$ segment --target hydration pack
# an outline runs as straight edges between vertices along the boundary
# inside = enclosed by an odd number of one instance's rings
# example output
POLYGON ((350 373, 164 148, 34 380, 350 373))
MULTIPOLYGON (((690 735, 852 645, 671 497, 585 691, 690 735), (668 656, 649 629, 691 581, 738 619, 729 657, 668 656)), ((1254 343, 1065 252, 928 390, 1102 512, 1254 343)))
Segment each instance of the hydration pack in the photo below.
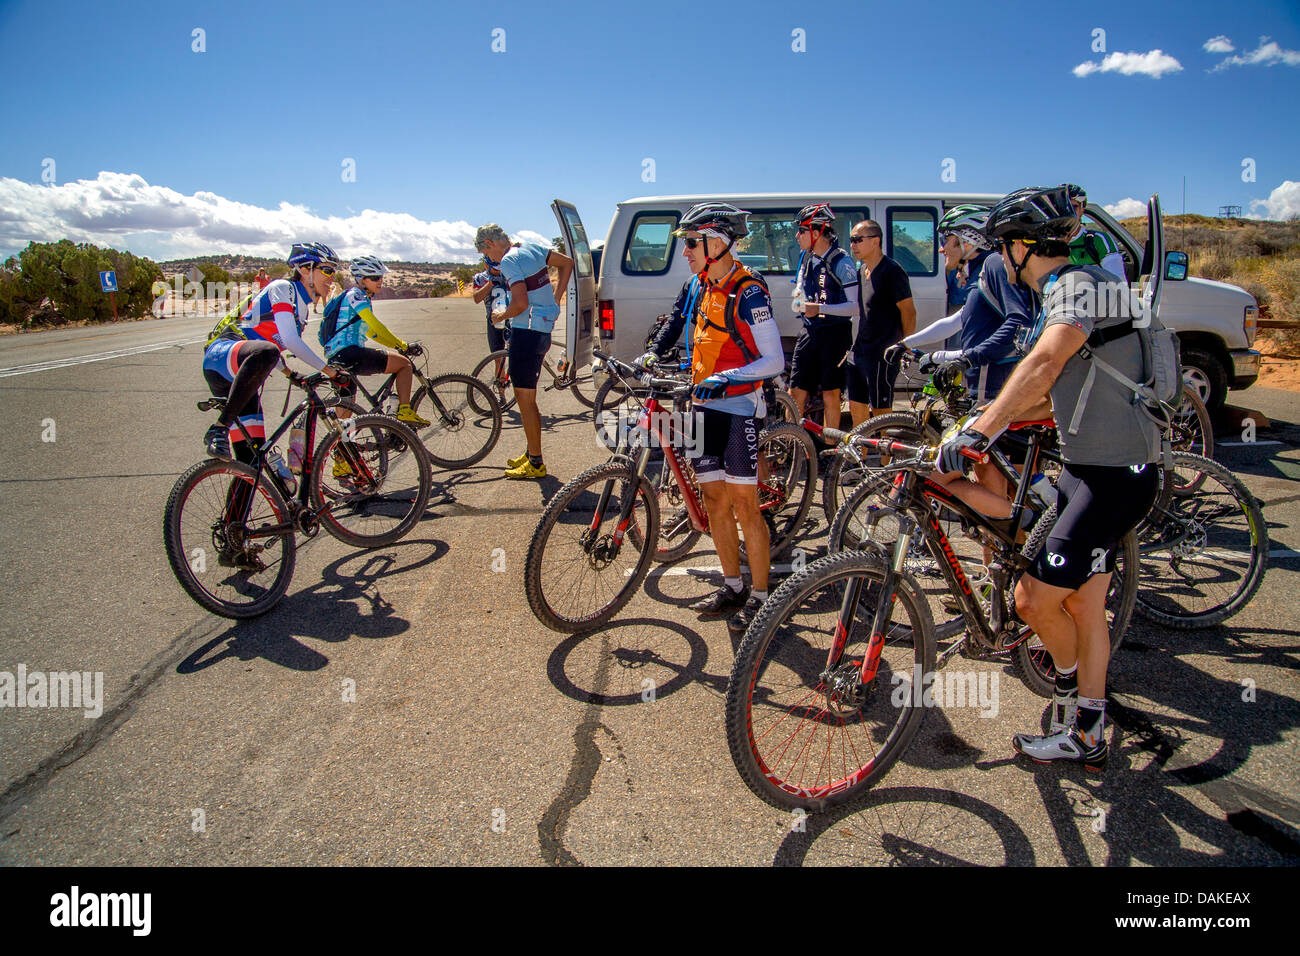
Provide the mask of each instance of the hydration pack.
POLYGON ((340 332, 359 320, 359 316, 354 313, 352 318, 340 328, 337 323, 343 300, 347 293, 343 292, 326 303, 318 336, 322 348, 327 347, 329 342, 340 332))

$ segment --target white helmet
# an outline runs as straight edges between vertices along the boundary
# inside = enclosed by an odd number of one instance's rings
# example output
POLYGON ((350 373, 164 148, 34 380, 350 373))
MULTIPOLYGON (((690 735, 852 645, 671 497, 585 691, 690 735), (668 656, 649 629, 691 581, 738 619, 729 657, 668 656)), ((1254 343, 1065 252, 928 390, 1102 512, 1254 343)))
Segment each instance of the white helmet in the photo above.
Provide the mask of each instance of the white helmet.
POLYGON ((373 256, 361 256, 351 262, 350 267, 350 272, 353 278, 359 282, 361 278, 380 278, 389 271, 382 261, 373 256))

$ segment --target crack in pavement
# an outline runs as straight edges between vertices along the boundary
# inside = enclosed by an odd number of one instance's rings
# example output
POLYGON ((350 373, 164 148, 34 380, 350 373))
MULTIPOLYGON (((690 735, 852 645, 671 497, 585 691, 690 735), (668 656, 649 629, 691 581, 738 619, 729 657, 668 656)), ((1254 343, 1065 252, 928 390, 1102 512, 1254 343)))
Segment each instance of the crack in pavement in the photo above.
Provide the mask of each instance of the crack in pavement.
POLYGON ((183 631, 168 645, 128 679, 125 692, 119 702, 24 776, 9 785, 0 795, 0 822, 4 821, 44 789, 58 772, 71 766, 88 754, 100 743, 108 738, 129 720, 137 704, 163 674, 177 665, 192 650, 196 640, 210 638, 230 624, 223 619, 209 618, 198 622, 183 631))

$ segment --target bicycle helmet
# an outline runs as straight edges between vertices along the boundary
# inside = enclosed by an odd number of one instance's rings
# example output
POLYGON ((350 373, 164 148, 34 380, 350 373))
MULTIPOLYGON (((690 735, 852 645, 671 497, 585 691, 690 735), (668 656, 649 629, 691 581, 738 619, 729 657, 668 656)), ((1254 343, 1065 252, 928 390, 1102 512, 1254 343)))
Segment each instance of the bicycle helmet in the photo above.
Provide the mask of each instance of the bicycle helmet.
POLYGON ((828 203, 816 203, 804 207, 797 214, 794 221, 797 228, 818 226, 824 231, 834 232, 835 216, 828 203))
POLYGON ((988 206, 973 204, 962 204, 948 210, 940 220, 938 226, 938 231, 941 237, 947 234, 954 234, 959 241, 981 249, 991 248, 992 244, 984 231, 991 210, 988 206))
POLYGON ((695 231, 731 242, 748 235, 747 217, 750 213, 731 204, 722 202, 708 202, 698 204, 690 208, 680 221, 679 226, 673 234, 680 237, 691 231, 695 231))
POLYGON ((1034 241, 1054 239, 1065 240, 1075 228, 1075 216, 1066 187, 1059 186, 1050 188, 1029 187, 1010 193, 995 205, 989 214, 984 230, 985 236, 995 244, 1016 239, 1034 241))
POLYGON ((288 264, 294 267, 319 263, 324 263, 338 266, 340 259, 331 248, 322 243, 311 242, 311 243, 294 243, 287 259, 288 264))
POLYGON ((359 281, 363 278, 379 278, 389 272, 388 268, 377 258, 373 256, 361 256, 351 262, 350 267, 350 272, 354 280, 359 281))

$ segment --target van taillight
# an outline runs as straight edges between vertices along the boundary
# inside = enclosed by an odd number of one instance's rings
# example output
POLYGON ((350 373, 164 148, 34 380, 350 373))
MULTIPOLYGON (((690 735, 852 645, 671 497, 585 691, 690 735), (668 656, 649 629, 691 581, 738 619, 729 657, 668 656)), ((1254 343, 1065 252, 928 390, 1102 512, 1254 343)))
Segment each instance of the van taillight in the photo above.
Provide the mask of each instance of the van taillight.
POLYGON ((1253 346, 1258 328, 1258 315, 1259 311, 1258 306, 1253 305, 1249 305, 1244 308, 1243 324, 1243 328, 1246 338, 1248 347, 1253 346))
POLYGON ((601 300, 599 303, 599 314, 600 336, 603 339, 614 339, 614 303, 610 300, 601 300))

